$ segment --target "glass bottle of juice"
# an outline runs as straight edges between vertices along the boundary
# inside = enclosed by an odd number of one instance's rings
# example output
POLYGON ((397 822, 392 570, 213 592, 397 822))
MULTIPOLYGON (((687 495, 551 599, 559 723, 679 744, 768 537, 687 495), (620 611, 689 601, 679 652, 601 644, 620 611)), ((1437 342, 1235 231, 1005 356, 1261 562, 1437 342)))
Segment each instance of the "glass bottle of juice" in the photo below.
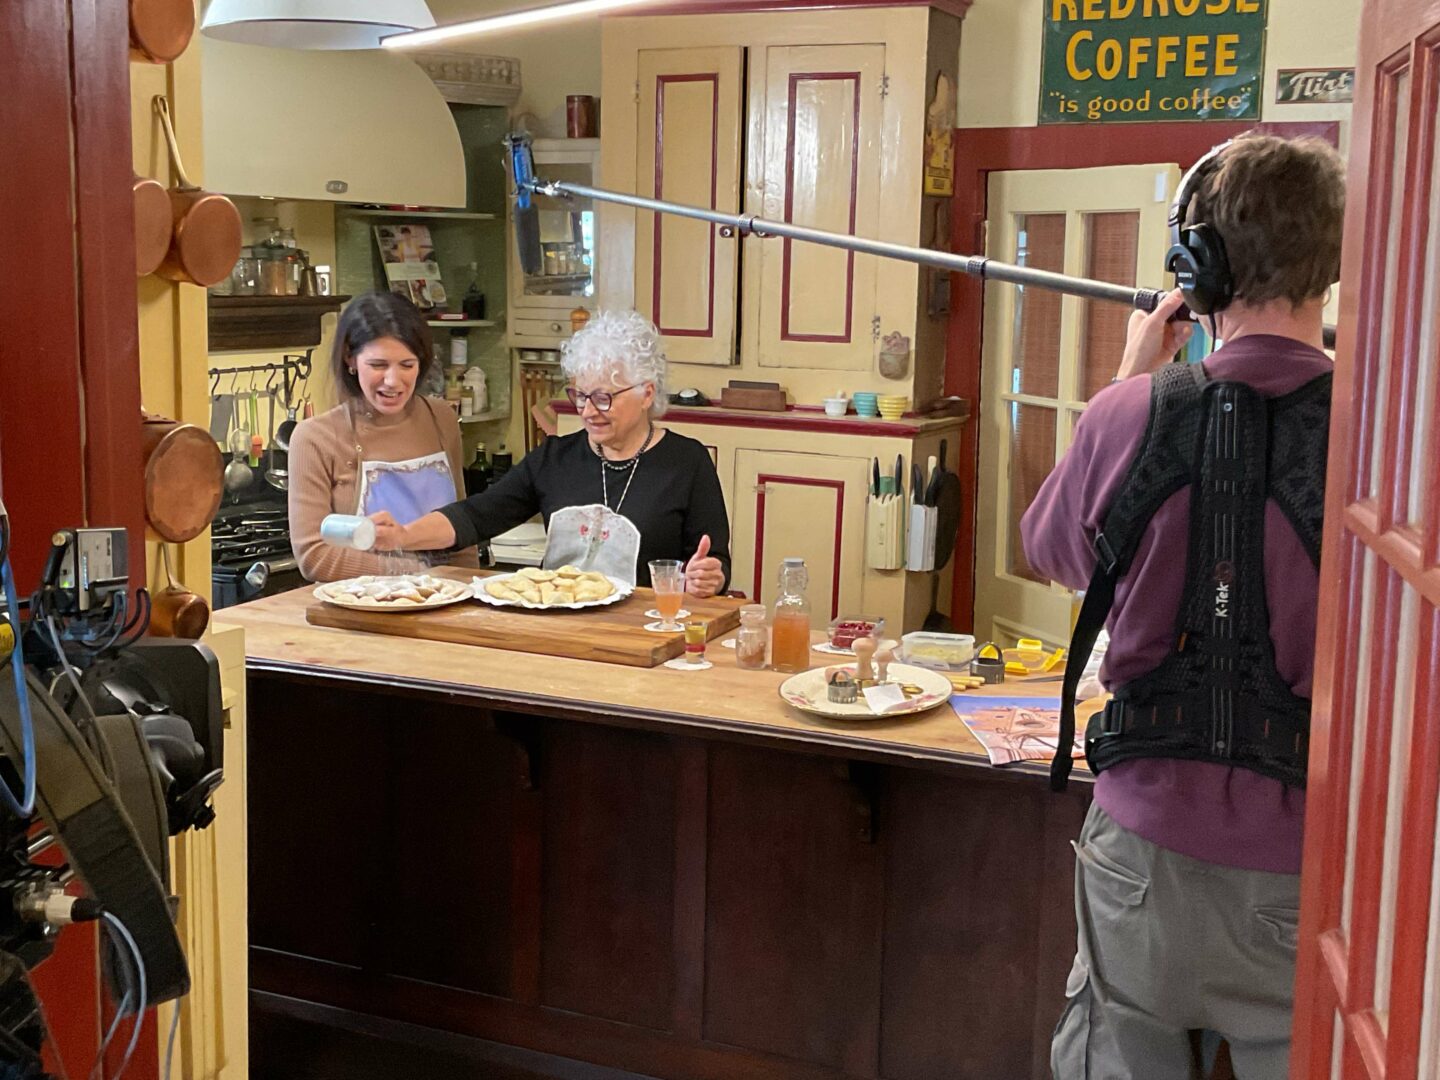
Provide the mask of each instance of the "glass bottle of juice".
POLYGON ((805 593, 808 586, 808 571, 802 558, 785 558, 779 576, 780 598, 776 601, 771 631, 772 668, 781 672, 799 672, 810 668, 811 618, 810 605, 805 593))

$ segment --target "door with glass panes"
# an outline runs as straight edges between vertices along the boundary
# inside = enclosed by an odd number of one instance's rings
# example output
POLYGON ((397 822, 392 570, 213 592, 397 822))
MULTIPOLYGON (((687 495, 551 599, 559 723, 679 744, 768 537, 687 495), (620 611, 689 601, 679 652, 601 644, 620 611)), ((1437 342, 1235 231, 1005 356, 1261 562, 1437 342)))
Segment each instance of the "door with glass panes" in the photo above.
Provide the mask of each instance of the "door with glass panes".
MULTIPOLYGON (((1028 564, 1021 544, 1020 519, 1071 440, 1075 424, 1092 397, 1109 384, 1119 366, 1130 309, 1122 305, 1064 296, 1050 291, 990 282, 985 294, 979 500, 977 515, 975 626, 978 637, 1009 643, 1020 637, 1034 637, 1056 646, 1068 642, 1073 594, 1044 578, 1028 564)), ((1159 287, 1168 240, 1167 213, 1181 172, 1173 164, 996 173, 989 178, 987 255, 998 260, 1121 284, 1159 287)))

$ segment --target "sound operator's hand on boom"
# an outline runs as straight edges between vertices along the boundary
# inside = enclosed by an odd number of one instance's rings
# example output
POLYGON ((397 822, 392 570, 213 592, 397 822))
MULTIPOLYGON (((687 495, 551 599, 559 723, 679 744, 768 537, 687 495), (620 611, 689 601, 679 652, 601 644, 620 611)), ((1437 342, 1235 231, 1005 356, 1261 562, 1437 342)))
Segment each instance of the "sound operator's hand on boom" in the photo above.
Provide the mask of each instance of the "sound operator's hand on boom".
POLYGON ((1168 362, 1189 342, 1195 325, 1188 320, 1171 322, 1172 317, 1183 305, 1182 293, 1177 289, 1166 295, 1151 313, 1136 311, 1131 314, 1127 330, 1127 341, 1116 381, 1152 373, 1168 362))

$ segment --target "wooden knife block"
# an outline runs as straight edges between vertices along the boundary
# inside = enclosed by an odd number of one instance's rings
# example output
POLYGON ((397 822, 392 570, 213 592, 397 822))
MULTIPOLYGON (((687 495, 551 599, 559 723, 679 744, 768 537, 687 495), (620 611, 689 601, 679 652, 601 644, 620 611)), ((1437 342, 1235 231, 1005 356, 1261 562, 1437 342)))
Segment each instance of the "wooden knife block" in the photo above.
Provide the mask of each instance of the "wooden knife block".
POLYGON ((740 381, 736 380, 721 389, 720 406, 724 408, 757 410, 758 411, 785 411, 787 407, 785 392, 778 384, 740 381))

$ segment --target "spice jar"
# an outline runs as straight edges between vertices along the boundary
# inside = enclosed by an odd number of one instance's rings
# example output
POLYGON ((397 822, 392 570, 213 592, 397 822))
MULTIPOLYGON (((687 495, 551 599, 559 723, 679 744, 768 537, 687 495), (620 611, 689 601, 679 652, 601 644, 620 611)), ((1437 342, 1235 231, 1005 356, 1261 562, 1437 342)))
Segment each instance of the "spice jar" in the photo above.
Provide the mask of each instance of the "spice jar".
POLYGON ((763 669, 766 665, 766 657, 768 645, 768 629, 765 622, 767 609, 762 605, 746 605, 740 609, 741 624, 736 636, 736 661, 738 667, 755 670, 763 669))

